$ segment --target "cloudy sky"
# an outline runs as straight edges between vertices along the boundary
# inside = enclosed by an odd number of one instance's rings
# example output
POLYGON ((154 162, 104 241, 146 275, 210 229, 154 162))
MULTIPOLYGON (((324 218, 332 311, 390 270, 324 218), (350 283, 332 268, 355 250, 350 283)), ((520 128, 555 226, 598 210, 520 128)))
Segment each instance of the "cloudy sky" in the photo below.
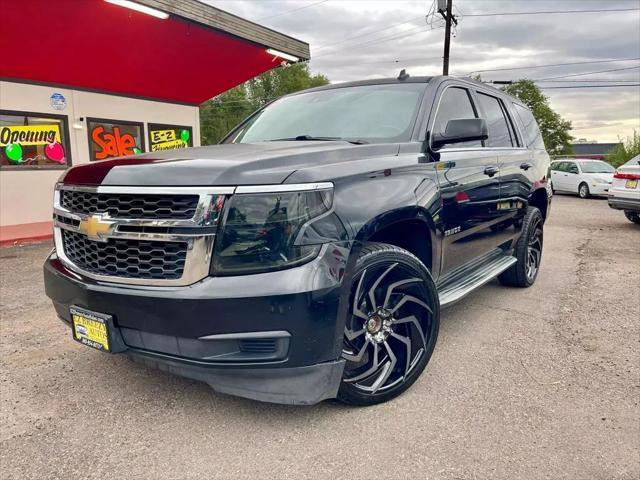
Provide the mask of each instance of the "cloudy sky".
MULTIPOLYGON (((630 85, 640 83, 640 10, 640 0, 454 0, 454 10, 460 21, 451 48, 450 74, 455 75, 481 73, 483 80, 548 79, 554 77, 556 82, 540 83, 553 108, 573 123, 573 136, 608 143, 632 134, 634 128, 640 129, 640 86, 593 88, 547 88, 607 84, 610 80, 625 81, 630 85), (595 9, 630 9, 616 12, 520 15, 490 15, 497 13, 595 9), (503 70, 507 68, 578 62, 574 65, 503 70)), ((311 71, 326 74, 332 83, 367 78, 394 76, 404 67, 412 76, 441 74, 444 30, 438 16, 425 17, 432 7, 433 0, 412 1, 350 0, 205 0, 209 4, 303 40, 311 45, 311 71)))

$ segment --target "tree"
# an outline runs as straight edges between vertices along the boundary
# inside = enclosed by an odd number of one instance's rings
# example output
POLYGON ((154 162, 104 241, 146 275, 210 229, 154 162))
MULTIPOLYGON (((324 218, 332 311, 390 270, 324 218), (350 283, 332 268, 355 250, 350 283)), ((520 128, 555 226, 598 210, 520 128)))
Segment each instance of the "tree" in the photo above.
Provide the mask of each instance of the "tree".
POLYGON ((620 139, 620 144, 613 148, 609 153, 606 159, 609 163, 615 167, 617 167, 625 163, 634 157, 640 154, 640 134, 634 129, 633 135, 627 138, 624 142, 620 139))
POLYGON ((532 80, 521 80, 512 84, 508 85, 504 88, 505 92, 518 98, 526 104, 531 110, 539 125, 547 151, 552 155, 573 155, 573 150, 571 144, 573 138, 570 134, 571 128, 571 122, 564 119, 550 107, 548 99, 534 83, 532 80))
POLYGON ((312 75, 307 64, 302 63, 271 70, 232 89, 200 105, 200 117, 201 145, 208 145, 217 143, 234 127, 250 114, 272 100, 284 95, 305 89, 328 84, 330 80, 325 76, 320 74, 312 75))

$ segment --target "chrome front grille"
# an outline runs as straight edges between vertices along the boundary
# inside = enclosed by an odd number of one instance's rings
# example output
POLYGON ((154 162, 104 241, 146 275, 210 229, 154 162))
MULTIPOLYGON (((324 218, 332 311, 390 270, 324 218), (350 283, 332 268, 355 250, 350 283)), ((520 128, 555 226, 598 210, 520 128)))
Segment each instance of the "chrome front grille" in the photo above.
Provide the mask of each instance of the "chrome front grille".
POLYGON ((195 214, 199 199, 199 195, 178 195, 138 194, 102 193, 73 190, 61 190, 60 195, 61 206, 71 212, 90 215, 97 213, 106 213, 112 218, 165 219, 191 219, 195 214))
POLYGON ((99 275, 127 278, 165 280, 170 279, 180 279, 183 275, 188 246, 188 242, 174 242, 135 240, 111 238, 104 242, 90 240, 86 235, 66 230, 61 233, 65 254, 73 263, 84 271, 99 275))
POLYGON ((190 285, 204 278, 209 274, 210 262, 220 213, 226 196, 233 193, 235 187, 135 187, 101 186, 95 187, 59 185, 55 189, 54 208, 54 235, 57 253, 62 262, 76 272, 99 281, 140 285, 167 286, 190 285))

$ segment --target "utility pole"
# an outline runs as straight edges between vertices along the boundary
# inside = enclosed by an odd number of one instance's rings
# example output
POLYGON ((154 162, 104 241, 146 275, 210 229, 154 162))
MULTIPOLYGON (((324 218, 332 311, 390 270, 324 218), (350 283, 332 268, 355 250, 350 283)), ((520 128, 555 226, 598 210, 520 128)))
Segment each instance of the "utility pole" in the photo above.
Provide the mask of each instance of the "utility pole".
POLYGON ((452 23, 457 25, 457 20, 452 13, 452 6, 453 0, 438 0, 438 11, 445 20, 446 24, 445 29, 444 54, 443 59, 443 75, 448 75, 449 71, 450 44, 452 23))

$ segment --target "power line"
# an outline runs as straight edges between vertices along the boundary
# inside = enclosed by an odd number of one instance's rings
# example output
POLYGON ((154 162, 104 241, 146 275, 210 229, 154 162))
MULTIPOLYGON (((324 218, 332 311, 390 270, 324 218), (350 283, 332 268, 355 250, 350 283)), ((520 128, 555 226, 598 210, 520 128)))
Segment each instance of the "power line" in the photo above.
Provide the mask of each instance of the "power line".
POLYGON ((565 78, 572 77, 602 73, 614 72, 618 71, 629 70, 640 68, 640 65, 636 65, 636 66, 613 69, 595 71, 579 73, 562 75, 558 76, 536 79, 533 81, 539 81, 560 79, 565 78))
POLYGON ((478 17, 501 16, 526 15, 555 14, 563 14, 586 13, 594 13, 617 12, 636 11, 640 11, 640 8, 628 8, 624 9, 602 9, 580 10, 566 10, 544 11, 518 12, 496 12, 492 13, 470 14, 462 14, 462 17, 478 17))
POLYGON ((566 66, 588 64, 607 63, 624 62, 629 61, 640 60, 640 56, 635 58, 631 58, 617 59, 590 61, 570 62, 550 64, 543 64, 524 66, 514 67, 510 67, 491 69, 475 70, 468 73, 467 75, 470 75, 474 73, 478 73, 493 72, 501 71, 520 70, 561 66, 566 66))
MULTIPOLYGON (((390 59, 377 61, 365 62, 357 62, 357 65, 376 64, 387 64, 391 63, 396 64, 406 64, 410 62, 424 62, 441 61, 443 56, 437 57, 429 57, 431 58, 418 57, 407 59, 390 59)), ((353 62, 345 62, 344 65, 353 64, 353 62)))
POLYGON ((589 85, 567 86, 560 86, 540 87, 538 88, 545 89, 570 89, 593 88, 604 88, 627 87, 636 87, 640 86, 640 82, 636 84, 614 85, 589 85))
POLYGON ((290 14, 294 12, 306 9, 324 3, 325 3, 329 0, 322 0, 300 7, 296 8, 276 14, 264 17, 259 18, 254 21, 261 21, 290 14))
POLYGON ((343 43, 348 41, 352 39, 359 38, 370 35, 373 35, 392 28, 403 25, 407 24, 412 23, 418 20, 424 20, 424 15, 419 17, 415 17, 410 20, 396 23, 381 29, 377 29, 376 31, 371 31, 367 33, 363 33, 356 35, 344 38, 338 41, 318 46, 316 49, 323 49, 330 46, 343 43))
POLYGON ((600 83, 598 82, 607 83, 629 83, 638 82, 638 79, 588 79, 584 80, 574 79, 562 79, 558 80, 537 80, 536 83, 600 83))
MULTIPOLYGON (((409 30, 400 34, 395 34, 391 36, 377 38, 361 43, 349 45, 348 44, 347 48, 351 48, 378 44, 397 39, 406 37, 411 35, 415 35, 420 33, 424 33, 432 31, 422 26, 409 30)), ((334 55, 335 51, 331 51, 312 56, 312 59, 315 59, 327 56, 328 55, 334 55)))

